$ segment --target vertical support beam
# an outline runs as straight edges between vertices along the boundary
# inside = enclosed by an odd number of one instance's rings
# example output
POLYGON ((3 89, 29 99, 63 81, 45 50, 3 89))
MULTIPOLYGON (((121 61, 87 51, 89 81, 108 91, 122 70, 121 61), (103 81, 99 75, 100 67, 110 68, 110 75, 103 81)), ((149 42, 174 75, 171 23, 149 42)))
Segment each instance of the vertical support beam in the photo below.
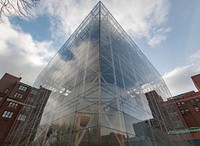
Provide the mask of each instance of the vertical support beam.
POLYGON ((74 146, 78 146, 79 136, 79 131, 77 130, 80 130, 80 122, 81 118, 79 114, 77 114, 76 121, 76 127, 75 125, 76 130, 75 137, 74 146))
POLYGON ((98 128, 97 126, 98 130, 98 138, 99 136, 98 141, 98 145, 101 146, 101 122, 102 124, 101 119, 102 121, 101 117, 102 119, 101 106, 101 5, 102 5, 100 0, 99 5, 99 79, 98 83, 99 87, 98 98, 98 128))
POLYGON ((26 146, 29 146, 29 141, 32 135, 32 132, 28 137, 26 144, 26 146))

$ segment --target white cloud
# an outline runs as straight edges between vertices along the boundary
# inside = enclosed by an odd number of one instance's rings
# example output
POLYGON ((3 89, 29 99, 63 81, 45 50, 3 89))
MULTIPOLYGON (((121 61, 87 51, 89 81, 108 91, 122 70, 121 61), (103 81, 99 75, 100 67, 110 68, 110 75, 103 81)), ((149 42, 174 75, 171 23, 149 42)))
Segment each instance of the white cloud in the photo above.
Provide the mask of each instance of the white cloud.
POLYGON ((68 38, 69 36, 69 35, 73 33, 73 32, 78 26, 86 16, 88 14, 95 4, 96 3, 92 0, 88 0, 87 2, 82 0, 78 1, 70 0, 65 1, 65 0, 56 1, 56 2, 53 0, 49 0, 47 1, 40 1, 40 4, 36 10, 35 15, 40 15, 46 14, 50 17, 51 21, 51 30, 53 39, 54 39, 58 40, 58 36, 60 40, 61 39, 64 37, 65 40, 67 36, 68 38))
POLYGON ((173 96, 174 95, 180 94, 182 93, 193 90, 197 90, 196 89, 192 81, 191 76, 195 75, 200 73, 200 63, 199 61, 200 57, 200 53, 198 50, 197 52, 191 55, 193 62, 191 62, 191 65, 187 65, 179 67, 177 67, 171 71, 168 72, 163 75, 163 77, 166 83, 169 88, 169 89, 173 96))
MULTIPOLYGON (((0 76, 2 76, 5 72, 9 72, 15 75, 23 74, 22 75, 23 80, 31 85, 34 80, 38 74, 55 52, 51 50, 53 42, 45 41, 40 42, 35 40, 31 35, 22 31, 19 26, 14 26, 5 18, 5 23, 1 23, 0 26, 1 33, 0 34, 0 76)), ((151 46, 155 46, 161 43, 166 39, 167 28, 165 26, 169 9, 169 4, 168 0, 156 0, 152 1, 140 0, 142 1, 134 0, 130 1, 112 0, 103 0, 103 2, 116 19, 122 26, 125 30, 135 38, 147 38, 147 40, 151 46)), ((98 1, 96 0, 80 0, 76 1, 72 0, 62 0, 58 1, 52 0, 46 1, 41 1, 40 5, 34 10, 35 16, 40 15, 46 14, 50 17, 51 23, 51 31, 54 41, 59 42, 57 41, 63 42, 74 31, 87 15, 98 1)))
POLYGON ((23 81, 29 84, 32 84, 35 79, 42 68, 46 65, 49 60, 55 53, 55 52, 51 50, 51 47, 52 43, 47 41, 39 42, 33 39, 30 34, 25 33, 20 30, 21 29, 13 26, 12 26, 8 20, 7 19, 5 23, 0 23, 0 31, 1 29, 0 38, 0 76, 1 76, 6 72, 10 73, 17 76, 22 75, 22 81, 23 81))
MULTIPOLYGON (((141 1, 135 0, 128 1, 114 0, 104 0, 102 1, 109 10, 114 16, 116 19, 122 26, 125 30, 135 38, 143 38, 143 37, 147 38, 148 43, 153 47, 159 44, 166 40, 166 33, 169 32, 164 30, 170 30, 166 26, 167 17, 169 10, 169 4, 168 0, 156 0, 152 1, 140 0, 141 1), (159 29, 164 31, 156 31, 159 29)), ((42 14, 46 13, 50 15, 52 26, 52 31, 55 38, 59 36, 62 38, 68 36, 73 32, 86 16, 98 1, 96 0, 81 0, 77 1, 71 0, 66 1, 62 0, 56 2, 53 0, 49 0, 47 1, 41 1, 41 4, 36 11, 37 14, 42 14)))
POLYGON ((152 47, 154 47, 160 44, 161 42, 165 41, 166 37, 167 36, 161 35, 157 35, 153 36, 149 41, 148 44, 152 47))
POLYGON ((169 2, 166 0, 159 0, 149 1, 143 0, 139 1, 137 0, 127 1, 113 0, 112 3, 108 2, 108 7, 116 18, 125 29, 126 30, 130 32, 135 37, 145 37, 149 40, 150 39, 155 35, 157 34, 156 31, 158 28, 163 27, 163 26, 167 20, 168 10, 169 12, 169 2))
POLYGON ((200 59, 200 51, 195 52, 194 54, 190 55, 191 61, 198 60, 200 59))
POLYGON ((170 31, 172 30, 169 28, 160 28, 158 29, 153 31, 153 34, 155 35, 153 35, 149 38, 148 43, 151 47, 156 47, 157 46, 166 40, 166 34, 170 31))

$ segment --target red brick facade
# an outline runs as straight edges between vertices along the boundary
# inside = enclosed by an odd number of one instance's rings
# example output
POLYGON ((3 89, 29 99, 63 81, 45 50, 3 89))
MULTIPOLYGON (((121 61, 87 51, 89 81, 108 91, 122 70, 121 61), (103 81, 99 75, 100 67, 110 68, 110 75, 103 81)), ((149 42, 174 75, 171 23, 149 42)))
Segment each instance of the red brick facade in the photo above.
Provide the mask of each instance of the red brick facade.
MULTIPOLYGON (((168 104, 175 102, 176 106, 180 112, 181 116, 182 114, 183 123, 187 124, 179 127, 181 128, 179 129, 185 129, 189 128, 190 129, 193 127, 197 128, 200 127, 200 89, 200 74, 191 77, 196 87, 199 91, 196 92, 194 91, 187 92, 173 97, 172 99, 167 99, 169 100, 165 102, 168 104)), ((191 137, 192 135, 193 139, 200 139, 200 132, 196 131, 198 132, 191 132, 191 137)), ((183 133, 182 136, 184 135, 183 133)), ((186 133, 185 135, 187 135, 186 133)))
POLYGON ((174 99, 179 110, 188 127, 196 127, 200 126, 200 92, 196 92, 192 91, 194 92, 189 92, 182 96, 182 97, 175 99, 174 99))
POLYGON ((6 144, 12 144, 16 142, 15 139, 18 139, 19 136, 24 137, 34 130, 26 130, 28 129, 32 129, 36 130, 39 123, 44 106, 45 105, 47 100, 50 93, 50 91, 45 89, 41 87, 38 89, 30 86, 21 82, 20 83, 21 78, 16 77, 7 73, 1 78, 0 83, 0 146, 2 146, 6 144), (37 114, 34 113, 38 113, 39 116, 37 121, 32 120, 33 124, 31 122, 31 125, 36 125, 35 127, 29 128, 28 126, 24 126, 37 114), (37 107, 35 104, 38 99, 40 100, 44 100, 43 104, 37 107), (24 127, 22 131, 20 127, 24 127), (40 109, 40 111, 37 110, 40 109))
POLYGON ((18 84, 21 79, 6 73, 2 78, 0 81, 0 99, 1 97, 0 104, 0 145, 4 145, 3 144, 13 124, 17 118, 22 107, 22 105, 15 102, 21 102, 23 103, 26 98, 28 93, 30 92, 30 88, 26 90, 26 92, 19 91, 20 94, 22 94, 22 98, 21 98, 17 100, 9 101, 12 99, 14 99, 15 93, 17 93, 20 85, 18 84))

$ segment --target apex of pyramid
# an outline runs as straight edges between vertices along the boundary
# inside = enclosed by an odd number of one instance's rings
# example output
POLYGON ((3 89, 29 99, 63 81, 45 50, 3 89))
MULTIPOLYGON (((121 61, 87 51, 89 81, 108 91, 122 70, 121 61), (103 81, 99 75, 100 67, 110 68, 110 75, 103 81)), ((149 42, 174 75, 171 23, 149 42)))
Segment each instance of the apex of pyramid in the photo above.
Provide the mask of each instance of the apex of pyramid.
POLYGON ((96 4, 98 5, 102 5, 104 4, 100 1, 96 4))
POLYGON ((100 1, 94 6, 94 7, 91 12, 103 13, 102 12, 101 10, 105 11, 110 13, 103 3, 100 1))

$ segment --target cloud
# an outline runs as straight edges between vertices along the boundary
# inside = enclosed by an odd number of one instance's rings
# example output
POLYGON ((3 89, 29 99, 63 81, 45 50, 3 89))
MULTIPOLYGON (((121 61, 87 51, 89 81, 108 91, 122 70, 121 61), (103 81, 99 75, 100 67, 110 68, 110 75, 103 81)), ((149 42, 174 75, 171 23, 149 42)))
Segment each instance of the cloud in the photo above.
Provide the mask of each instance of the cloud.
POLYGON ((151 47, 155 47, 161 43, 162 42, 166 40, 166 36, 165 36, 161 34, 162 35, 156 35, 151 38, 148 43, 151 47))
POLYGON ((49 17, 51 21, 51 26, 52 38, 56 40, 58 40, 58 38, 62 40, 64 36, 64 42, 66 38, 66 37, 70 37, 68 36, 73 33, 78 26, 83 20, 94 6, 95 5, 95 1, 91 0, 86 1, 88 2, 82 0, 78 1, 71 0, 65 1, 63 0, 55 2, 54 0, 50 0, 46 1, 40 1, 40 5, 38 7, 35 11, 35 16, 40 15, 47 14, 49 17))
POLYGON ((200 58, 200 51, 195 52, 194 54, 190 55, 191 61, 199 60, 200 58))
POLYGON ((4 73, 7 72, 12 74, 18 76, 21 74, 22 78, 22 82, 23 81, 31 85, 39 73, 47 63, 49 60, 55 53, 52 49, 52 42, 45 41, 41 42, 37 41, 32 38, 30 34, 25 33, 19 28, 21 27, 14 27, 7 19, 5 23, 0 23, 0 31, 1 29, 0 38, 0 76, 3 76, 4 73))
POLYGON ((170 31, 172 30, 169 28, 160 28, 158 29, 153 32, 154 34, 150 39, 149 37, 148 44, 152 47, 156 47, 157 46, 166 40, 166 34, 170 31))
POLYGON ((192 54, 190 58, 192 59, 191 65, 187 65, 179 67, 177 67, 174 69, 164 74, 163 77, 169 89, 173 96, 174 95, 180 94, 182 93, 193 90, 197 90, 196 89, 192 81, 191 76, 195 75, 200 73, 200 64, 199 60, 200 56, 200 51, 195 52, 197 53, 192 54))
MULTIPOLYGON (((63 0, 58 1, 52 0, 46 1, 40 1, 40 5, 32 10, 35 16, 36 17, 40 15, 48 15, 51 21, 51 27, 52 41, 36 41, 30 34, 23 32, 19 26, 13 26, 5 17, 5 23, 1 23, 0 26, 1 33, 0 36, 0 76, 2 76, 5 72, 9 72, 15 75, 19 75, 22 74, 23 81, 32 84, 38 74, 43 68, 55 53, 52 49, 52 47, 55 43, 62 42, 66 41, 66 38, 70 36, 91 10, 98 1, 96 0, 76 0, 78 1, 70 0, 67 1, 63 0)), ((159 44, 163 42, 166 38, 168 27, 165 27, 167 21, 167 17, 169 9, 169 4, 168 0, 158 0, 150 1, 140 0, 142 1, 134 0, 130 1, 112 0, 103 0, 103 2, 116 19, 129 34, 134 38, 146 38, 150 45, 154 47, 159 44)))
MULTIPOLYGON (((134 38, 146 38, 149 45, 154 47, 165 41, 168 28, 165 26, 167 21, 167 16, 169 12, 169 0, 156 0, 152 1, 140 0, 141 1, 135 0, 128 1, 114 0, 104 0, 102 1, 109 10, 114 16, 116 19, 129 34, 134 38), (157 31, 161 29, 163 31, 157 31)), ((51 19, 52 33, 53 38, 60 37, 62 39, 64 35, 66 37, 74 31, 98 1, 96 0, 86 0, 88 1, 82 0, 77 1, 71 0, 65 1, 63 0, 55 2, 54 0, 50 0, 46 1, 42 1, 36 12, 37 15, 48 14, 51 19)))

